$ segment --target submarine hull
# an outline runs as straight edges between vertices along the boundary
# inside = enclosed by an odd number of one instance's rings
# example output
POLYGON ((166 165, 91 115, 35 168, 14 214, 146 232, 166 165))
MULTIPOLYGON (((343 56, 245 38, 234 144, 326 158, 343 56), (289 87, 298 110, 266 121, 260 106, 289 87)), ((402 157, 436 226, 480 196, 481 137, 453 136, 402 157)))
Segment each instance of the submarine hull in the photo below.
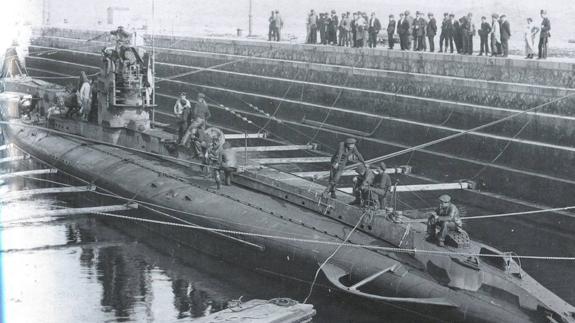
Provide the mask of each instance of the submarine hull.
MULTIPOLYGON (((313 278, 320 264, 330 257, 329 264, 346 271, 345 279, 356 282, 401 262, 400 268, 389 274, 379 276, 370 283, 370 289, 389 297, 443 300, 441 304, 416 304, 408 302, 394 301, 392 305, 408 308, 428 316, 430 321, 438 320, 477 322, 546 322, 538 313, 493 300, 486 295, 477 296, 469 292, 455 290, 440 284, 425 272, 425 268, 403 255, 386 254, 363 248, 338 248, 350 227, 272 197, 237 187, 216 191, 214 183, 199 171, 156 158, 131 153, 121 149, 51 134, 45 131, 16 125, 5 126, 5 133, 11 141, 27 153, 60 169, 119 195, 154 205, 144 212, 130 211, 133 217, 204 227, 195 229, 180 227, 146 224, 151 229, 179 243, 256 271, 309 283, 313 278), (306 240, 324 241, 331 244, 311 243, 306 240), (219 232, 202 228, 215 228, 229 231, 219 232), (275 239, 268 236, 282 236, 290 239, 275 239)), ((351 237, 352 243, 388 246, 380 240, 357 231, 351 237)), ((340 289, 341 295, 369 303, 383 303, 376 300, 349 294, 340 289)), ((325 270, 320 276, 320 285, 333 287, 325 270)))

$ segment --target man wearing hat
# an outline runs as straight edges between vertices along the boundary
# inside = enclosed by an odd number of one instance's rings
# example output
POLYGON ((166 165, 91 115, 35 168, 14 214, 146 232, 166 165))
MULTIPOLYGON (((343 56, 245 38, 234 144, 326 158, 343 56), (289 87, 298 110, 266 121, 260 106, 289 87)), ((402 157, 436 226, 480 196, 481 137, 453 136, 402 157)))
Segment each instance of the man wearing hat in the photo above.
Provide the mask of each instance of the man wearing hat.
POLYGON ((179 98, 176 102, 173 109, 175 115, 177 119, 178 129, 178 142, 181 143, 185 132, 188 127, 189 117, 190 119, 191 106, 190 102, 186 98, 186 92, 181 92, 179 98))
POLYGON ((413 50, 418 51, 424 51, 426 46, 425 39, 427 23, 423 17, 423 13, 418 11, 416 14, 417 18, 414 22, 414 26, 413 35, 415 43, 414 44, 413 50))
POLYGON ((331 193, 331 198, 336 198, 335 189, 338 182, 343 172, 348 161, 355 161, 356 159, 365 164, 365 160, 355 145, 357 140, 353 138, 348 138, 344 141, 339 143, 338 151, 332 156, 331 161, 330 175, 329 180, 329 184, 326 189, 325 193, 331 193))
POLYGON ((387 28, 388 42, 388 47, 389 49, 393 49, 394 47, 394 36, 396 29, 396 22, 392 13, 390 16, 389 14, 389 20, 387 28))
POLYGON ((439 246, 444 246, 445 239, 449 231, 455 231, 459 232, 461 230, 462 224, 457 207, 451 203, 451 197, 446 194, 439 196, 440 206, 428 217, 427 228, 428 239, 433 239, 437 238, 439 246), (439 228, 439 234, 436 233, 438 226, 439 228))
POLYGON ((353 193, 356 199, 348 204, 353 205, 358 205, 365 206, 369 205, 373 202, 372 200, 370 187, 373 185, 374 181, 375 175, 372 170, 369 169, 362 164, 360 164, 356 169, 357 176, 354 178, 354 182, 353 193))
POLYGON ((547 53, 548 39, 550 36, 550 31, 551 27, 550 25, 550 21, 547 17, 547 13, 545 10, 541 10, 541 17, 542 19, 540 31, 540 38, 538 48, 538 59, 546 59, 547 57, 547 53))
POLYGON ((429 44, 429 48, 430 52, 434 52, 435 47, 434 46, 434 38, 436 35, 437 31, 437 27, 436 20, 434 17, 433 13, 428 13, 428 18, 429 20, 426 27, 426 32, 429 44))
POLYGON ((333 45, 337 45, 337 32, 339 24, 339 18, 335 10, 332 10, 331 13, 331 20, 330 18, 328 29, 329 27, 328 36, 328 43, 333 45))

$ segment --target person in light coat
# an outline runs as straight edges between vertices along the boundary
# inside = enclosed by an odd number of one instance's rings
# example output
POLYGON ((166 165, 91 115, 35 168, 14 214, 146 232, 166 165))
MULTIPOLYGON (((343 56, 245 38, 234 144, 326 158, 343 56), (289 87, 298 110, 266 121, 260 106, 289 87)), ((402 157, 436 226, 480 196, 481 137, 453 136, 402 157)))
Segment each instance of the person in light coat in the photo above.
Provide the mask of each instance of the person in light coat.
POLYGON ((498 20, 499 19, 499 15, 497 14, 493 14, 492 17, 491 34, 490 32, 491 42, 491 56, 496 56, 501 54, 501 41, 500 24, 498 20))
POLYGON ((524 33, 526 59, 531 59, 534 57, 535 49, 535 40, 539 33, 539 27, 535 25, 532 18, 527 18, 527 24, 525 28, 524 33))
POLYGON ((83 70, 81 73, 81 84, 78 95, 78 102, 80 106, 80 114, 83 121, 88 121, 88 115, 90 114, 91 106, 91 84, 89 79, 83 70))

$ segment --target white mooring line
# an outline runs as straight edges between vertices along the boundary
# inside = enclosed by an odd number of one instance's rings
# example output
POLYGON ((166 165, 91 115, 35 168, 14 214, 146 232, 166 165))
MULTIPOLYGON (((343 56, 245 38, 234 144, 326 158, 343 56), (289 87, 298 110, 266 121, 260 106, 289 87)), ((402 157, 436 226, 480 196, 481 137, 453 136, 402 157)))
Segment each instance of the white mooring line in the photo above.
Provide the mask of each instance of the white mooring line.
POLYGON ((0 164, 5 163, 11 162, 24 160, 29 158, 29 156, 28 155, 24 155, 22 156, 15 156, 3 158, 0 159, 0 164))

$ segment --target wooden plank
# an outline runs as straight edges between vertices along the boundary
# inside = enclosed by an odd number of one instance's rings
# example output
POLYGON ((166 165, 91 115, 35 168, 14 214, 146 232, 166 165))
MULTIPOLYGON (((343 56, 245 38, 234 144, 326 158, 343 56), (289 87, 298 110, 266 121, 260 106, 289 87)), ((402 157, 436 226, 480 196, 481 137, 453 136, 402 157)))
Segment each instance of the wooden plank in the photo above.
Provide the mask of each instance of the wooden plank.
POLYGON ((278 164, 301 163, 326 163, 331 161, 331 157, 296 157, 292 158, 254 158, 247 160, 251 163, 260 164, 278 164))
POLYGON ((264 133, 255 133, 251 134, 224 134, 225 139, 228 140, 248 139, 266 138, 266 134, 264 133))
POLYGON ((16 177, 23 176, 36 175, 49 174, 53 174, 57 173, 57 169, 40 169, 36 170, 32 170, 16 172, 4 174, 0 174, 0 179, 3 179, 16 177))
POLYGON ((8 157, 0 159, 0 164, 5 163, 16 161, 20 161, 29 158, 29 156, 28 155, 24 155, 22 156, 16 156, 8 157))
POLYGON ((0 197, 0 201, 5 202, 9 200, 17 199, 27 197, 38 195, 47 194, 55 194, 68 193, 83 192, 94 191, 96 186, 72 186, 70 187, 62 187, 50 188, 34 189, 26 190, 11 192, 0 197))
MULTIPOLYGON (((308 172, 295 172, 294 175, 301 177, 308 178, 312 178, 329 175, 329 171, 312 171, 308 172)), ((411 172, 411 168, 409 167, 399 167, 395 168, 387 168, 385 172, 388 174, 407 174, 411 172)), ((343 176, 353 176, 357 174, 354 169, 348 169, 350 170, 345 170, 342 175, 343 176)))
POLYGON ((124 211, 136 209, 138 208, 138 203, 129 203, 131 204, 114 205, 94 207, 74 208, 67 208, 55 210, 41 211, 36 213, 26 214, 31 217, 34 216, 44 216, 48 217, 55 216, 63 216, 85 214, 104 213, 124 211))
MULTIPOLYGON (((397 192, 410 192, 425 191, 448 190, 469 189, 473 189, 473 184, 468 182, 463 182, 459 183, 452 183, 430 184, 406 185, 401 185, 397 186, 397 192)), ((352 187, 346 187, 344 188, 339 188, 339 190, 348 193, 352 193, 353 189, 352 187)))
POLYGON ((237 147, 233 147, 232 150, 239 152, 247 151, 250 152, 255 152, 278 151, 283 151, 306 150, 313 150, 317 147, 314 145, 279 145, 277 146, 259 146, 237 147))

